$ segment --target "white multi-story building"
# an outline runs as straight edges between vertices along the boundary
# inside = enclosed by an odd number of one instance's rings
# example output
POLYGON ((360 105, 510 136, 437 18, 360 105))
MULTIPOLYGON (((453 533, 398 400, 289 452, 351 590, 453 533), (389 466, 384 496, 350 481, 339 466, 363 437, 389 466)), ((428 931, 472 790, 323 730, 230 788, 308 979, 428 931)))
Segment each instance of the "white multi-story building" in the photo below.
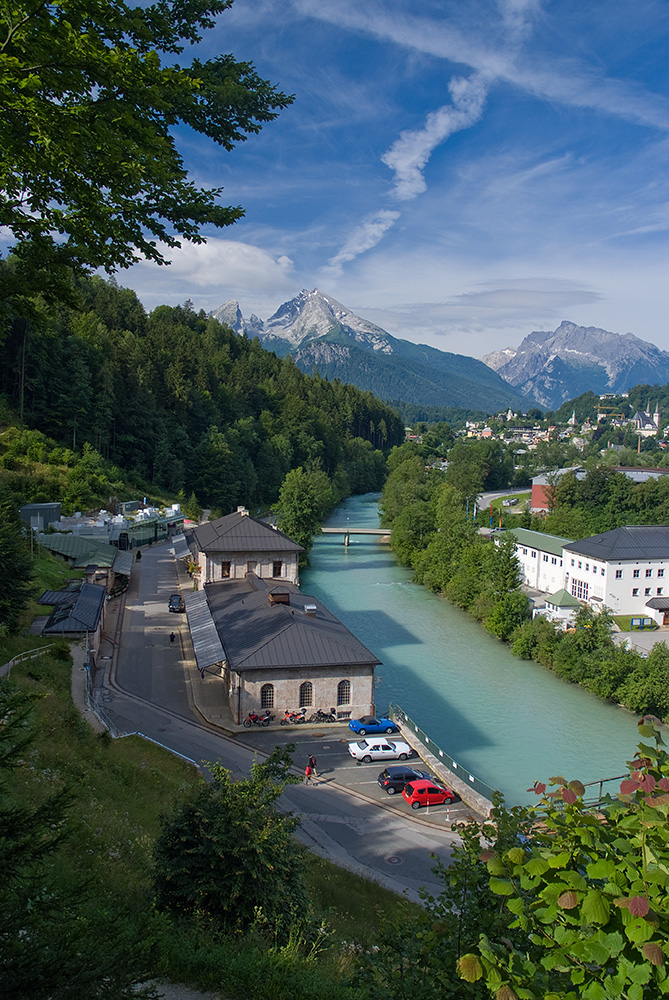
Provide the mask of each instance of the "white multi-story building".
POLYGON ((520 567, 523 584, 534 589, 550 594, 562 588, 564 584, 563 547, 572 540, 521 528, 510 529, 516 541, 516 554, 520 567))
POLYGON ((520 566, 523 584, 548 595, 555 594, 563 588, 577 600, 597 608, 605 606, 614 614, 653 618, 659 624, 669 624, 669 526, 626 526, 576 541, 519 528, 511 531, 516 540, 516 553, 520 566))
POLYGON ((563 551, 565 589, 575 597, 596 607, 604 605, 615 614, 651 617, 661 625, 669 618, 669 526, 626 526, 566 544, 563 551))

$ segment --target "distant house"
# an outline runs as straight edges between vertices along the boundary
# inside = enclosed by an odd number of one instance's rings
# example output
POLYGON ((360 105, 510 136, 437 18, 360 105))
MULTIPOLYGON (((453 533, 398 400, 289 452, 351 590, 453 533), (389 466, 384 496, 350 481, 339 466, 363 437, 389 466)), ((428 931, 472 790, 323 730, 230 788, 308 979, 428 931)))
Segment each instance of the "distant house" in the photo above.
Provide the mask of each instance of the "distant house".
POLYGON ((279 713, 304 707, 308 712, 335 707, 339 718, 357 717, 374 711, 374 669, 381 662, 317 599, 303 595, 298 586, 298 560, 303 548, 267 523, 252 517, 243 506, 236 512, 185 532, 188 548, 175 546, 177 556, 187 552, 198 567, 193 574, 200 589, 186 596, 187 617, 198 669, 213 670, 221 677, 221 697, 226 697, 234 720, 239 724, 251 710, 274 709, 279 713))
MULTIPOLYGON (((236 512, 184 531, 184 536, 194 564, 199 567, 194 574, 196 581, 201 585, 227 579, 244 579, 249 572, 261 578, 298 583, 298 560, 303 548, 271 525, 250 515, 246 507, 239 507, 236 512)), ((186 550, 177 548, 178 555, 186 550)))
POLYGON ((530 505, 533 512, 547 511, 551 508, 552 502, 552 495, 553 485, 567 473, 573 472, 579 480, 584 478, 586 474, 584 469, 580 466, 574 466, 574 467, 562 468, 552 473, 545 473, 532 478, 531 504, 530 505))
POLYGON ((634 425, 637 433, 640 437, 648 437, 656 435, 661 430, 661 419, 659 410, 656 403, 655 411, 651 413, 649 403, 646 411, 636 411, 631 421, 634 425))

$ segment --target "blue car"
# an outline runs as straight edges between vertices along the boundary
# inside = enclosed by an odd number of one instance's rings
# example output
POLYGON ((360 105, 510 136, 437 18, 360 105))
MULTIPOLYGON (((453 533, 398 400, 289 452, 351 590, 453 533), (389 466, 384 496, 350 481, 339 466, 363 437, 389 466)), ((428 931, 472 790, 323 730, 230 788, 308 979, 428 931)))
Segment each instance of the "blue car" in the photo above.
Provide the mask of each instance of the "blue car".
POLYGON ((368 734, 377 734, 384 733, 389 734, 399 732, 399 728, 389 719, 384 717, 379 718, 371 716, 364 716, 358 719, 349 720, 349 728, 355 733, 362 736, 368 734))

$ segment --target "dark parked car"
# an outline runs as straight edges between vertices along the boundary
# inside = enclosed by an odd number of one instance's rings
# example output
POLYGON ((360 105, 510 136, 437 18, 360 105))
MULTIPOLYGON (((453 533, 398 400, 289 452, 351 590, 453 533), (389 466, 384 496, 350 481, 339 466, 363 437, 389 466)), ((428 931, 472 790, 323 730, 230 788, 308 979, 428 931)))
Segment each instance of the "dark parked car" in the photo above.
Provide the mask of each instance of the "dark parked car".
POLYGON ((181 594, 172 594, 169 599, 168 606, 168 610, 171 612, 185 612, 185 604, 181 594))
POLYGON ((409 767, 405 765, 391 765, 383 770, 378 776, 378 784, 390 795, 401 792, 406 784, 411 781, 426 779, 430 779, 429 773, 409 767))

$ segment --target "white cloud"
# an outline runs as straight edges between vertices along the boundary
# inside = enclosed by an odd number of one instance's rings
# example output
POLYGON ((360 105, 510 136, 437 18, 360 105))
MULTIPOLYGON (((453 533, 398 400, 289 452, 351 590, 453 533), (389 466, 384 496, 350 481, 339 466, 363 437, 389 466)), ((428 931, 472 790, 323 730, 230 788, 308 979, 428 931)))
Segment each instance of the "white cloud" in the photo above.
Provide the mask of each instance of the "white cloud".
POLYGON ((428 161, 433 150, 455 132, 471 127, 481 118, 487 92, 486 82, 479 74, 466 79, 459 77, 451 80, 449 86, 452 102, 429 114, 424 129, 403 132, 381 159, 395 174, 394 195, 401 200, 411 200, 426 190, 426 183, 422 172, 428 161))
POLYGON ((341 273, 343 263, 353 260, 359 255, 376 246, 399 217, 400 212, 385 210, 380 211, 365 218, 361 224, 352 232, 339 252, 329 260, 324 272, 325 277, 334 277, 341 273))
POLYGON ((206 244, 185 243, 179 251, 162 248, 171 263, 169 267, 159 267, 149 262, 140 262, 122 275, 121 283, 134 289, 148 309, 160 303, 173 304, 192 297, 197 308, 211 309, 229 299, 238 299, 252 302, 254 309, 278 296, 293 296, 296 280, 292 258, 284 254, 274 255, 265 250, 251 244, 209 237, 206 244))

